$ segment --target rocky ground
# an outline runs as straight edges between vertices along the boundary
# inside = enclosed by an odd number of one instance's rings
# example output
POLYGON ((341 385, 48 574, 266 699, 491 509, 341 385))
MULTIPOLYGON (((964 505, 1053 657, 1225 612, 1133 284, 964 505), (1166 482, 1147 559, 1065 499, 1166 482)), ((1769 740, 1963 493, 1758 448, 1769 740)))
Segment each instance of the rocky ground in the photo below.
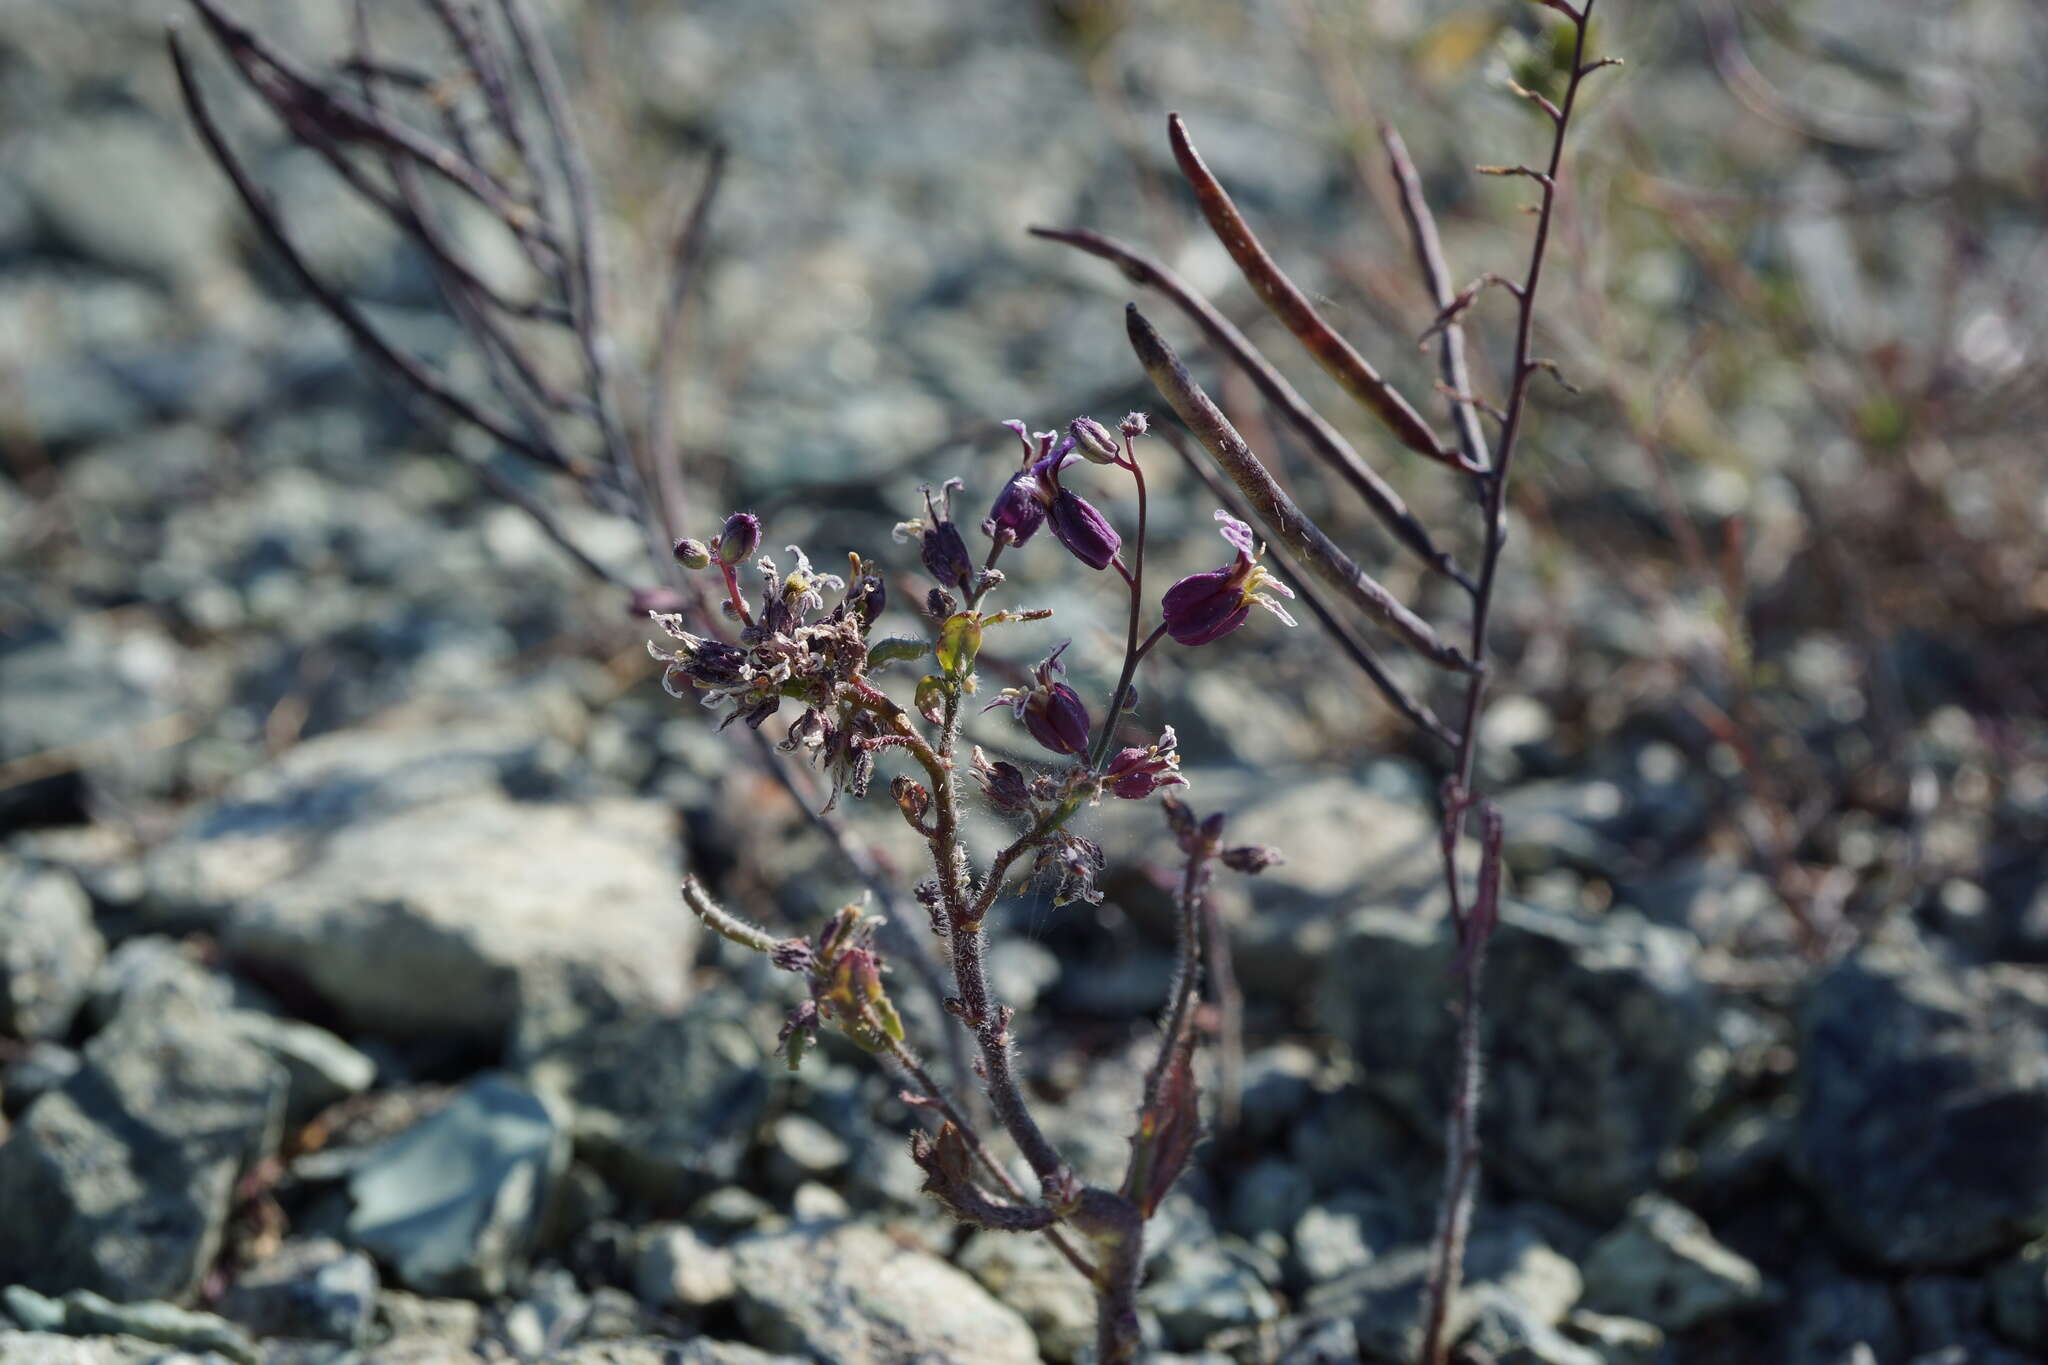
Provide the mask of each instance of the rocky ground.
MULTIPOLYGON (((674 893, 686 868, 763 922, 808 930, 858 883, 744 752, 659 691, 637 622, 452 458, 455 441, 364 369, 263 252, 178 116, 157 37, 168 2, 25 0, 0 9, 0 1364, 417 1365, 482 1358, 590 1365, 1084 1361, 1093 1309, 1082 1281, 1040 1241, 960 1230, 922 1198, 904 1139, 915 1118, 863 1055, 827 1048, 792 1074, 771 1054, 789 980, 699 932, 674 893)), ((1724 405, 1674 436, 1681 518, 1734 538, 1744 627, 1727 633, 1724 585, 1689 581, 1614 390, 1547 398, 1501 621, 1506 657, 1483 773, 1505 812, 1514 896, 1490 955, 1485 1182, 1457 1324, 1470 1361, 2004 1365, 2048 1356, 2048 736, 2040 682, 2048 585, 2011 527, 2048 516, 2030 447, 1959 422, 1937 445, 1949 502, 1856 502, 1933 454, 1845 442, 1808 402, 1800 368, 1733 343, 1724 405)), ((716 135, 733 153, 682 411, 702 506, 752 505, 819 556, 882 554, 919 481, 963 472, 987 492, 1007 459, 994 419, 1113 415, 1144 398, 1119 336, 1120 284, 1020 236, 1028 221, 1083 222, 1150 240, 1252 322, 1173 190, 1157 114, 1178 107, 1354 333, 1416 333, 1429 314, 1347 165, 1346 91, 1399 110, 1463 260, 1514 249, 1512 201, 1457 174, 1515 129, 1463 34, 1412 6, 954 6, 550 5, 625 242, 656 232, 674 176, 716 135), (1372 79, 1328 84, 1333 53, 1372 79)), ((1288 862, 1220 894, 1248 1004, 1242 1117, 1213 1131, 1154 1228, 1142 1311, 1161 1362, 1411 1360, 1453 1037, 1434 800, 1443 759, 1370 700, 1307 625, 1160 662, 1144 705, 1182 733, 1196 802, 1288 862)), ((1113 871, 1099 911, 1025 898, 999 913, 992 959, 1048 1129, 1086 1172, 1114 1178, 1170 966, 1163 829, 1100 814, 1113 871)), ((1612 37, 1650 81, 1596 124, 1596 148, 1643 136, 1673 172, 1835 182, 1856 170, 1752 124, 1736 153, 1704 131, 1741 119, 1678 19, 1618 15, 1612 37)), ((1573 250, 1604 249, 1614 317, 1565 306, 1551 339, 1567 358, 1661 374, 1710 305, 1699 266, 1621 207, 1608 240, 1573 222, 1573 250)), ((1822 322, 1869 343, 1929 312, 1944 276, 1884 263, 1920 220, 1817 215, 1753 242, 1822 322)), ((321 260, 427 353, 454 345, 422 265, 250 116, 238 124, 321 260)), ((1984 258, 2024 264, 2027 145, 2001 134, 1980 148, 1984 258)), ((1017 567, 1032 595, 1067 614, 1079 673, 1113 664, 1106 606, 1048 553, 1017 567)), ((1212 565, 1207 504, 1170 466, 1156 480, 1167 573, 1212 565)), ((339 40, 340 17, 276 0, 241 7, 308 51, 339 40)), ((561 515, 603 563, 633 565, 632 529, 575 506, 561 515)), ((2006 364, 1964 297, 1955 385, 2006 364)), ((1398 472, 1419 510, 1450 518, 1456 490, 1416 468, 1398 472)), ((854 811, 863 834, 905 855, 897 821, 854 811)), ((1389 367, 1426 391, 1425 361, 1399 344, 1389 367)), ((1981 42, 2020 19, 1980 5, 1981 42)))

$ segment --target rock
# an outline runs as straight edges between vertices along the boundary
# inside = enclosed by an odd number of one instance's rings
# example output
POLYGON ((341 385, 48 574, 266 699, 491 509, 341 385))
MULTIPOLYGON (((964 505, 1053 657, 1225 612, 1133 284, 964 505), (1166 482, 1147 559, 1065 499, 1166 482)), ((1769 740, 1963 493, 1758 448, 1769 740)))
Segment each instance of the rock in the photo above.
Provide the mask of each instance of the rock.
POLYGON ((288 1082, 286 1124, 300 1124, 333 1104, 367 1091, 376 1078, 376 1064, 371 1058, 328 1031, 307 1023, 249 1010, 234 1010, 227 1015, 229 1026, 284 1067, 288 1082))
POLYGON ((44 1094, 61 1087, 83 1064, 77 1052, 50 1042, 38 1042, 30 1044, 0 1070, 0 1103, 7 1115, 18 1116, 44 1094))
POLYGON ((88 1288, 120 1301, 184 1299, 195 1290, 218 1248, 236 1182, 243 1170, 271 1150, 277 1138, 285 1094, 284 1074, 262 1052, 223 1028, 219 1015, 186 1000, 167 997, 156 1009, 125 1011, 86 1046, 80 1071, 32 1105, 0 1152, 0 1282, 15 1281, 50 1290, 88 1288))
POLYGON ((1245 1060, 1240 1122, 1248 1137, 1263 1140, 1276 1139, 1289 1130, 1297 1116, 1305 1111, 1315 1096, 1320 1062, 1315 1052, 1303 1044, 1287 1042, 1254 1050, 1245 1060))
POLYGON ((1993 1268, 1988 1277, 1990 1319, 1998 1332, 2011 1342, 2048 1354, 2048 1239, 2033 1243, 1993 1268))
POLYGON ((105 944, 93 922, 90 904, 74 878, 59 869, 32 866, 0 852, 0 1034, 28 1040, 61 1038, 65 1034, 105 954, 105 944))
POLYGON ((228 1358, 214 1355, 197 1358, 188 1355, 168 1356, 160 1343, 129 1337, 102 1337, 83 1339, 38 1331, 22 1332, 0 1330, 0 1365, 196 1365, 222 1365, 228 1358))
POLYGON ((1902 1359, 1907 1346, 1901 1317, 1883 1283, 1820 1272, 1797 1289, 1785 1342, 1785 1358, 1789 1365, 1833 1365, 1859 1346, 1881 1362, 1902 1359))
POLYGON ((0 695, 6 698, 6 716, 0 723, 0 763, 51 750, 74 749, 82 761, 47 777, 16 784, 0 792, 0 830, 21 825, 71 823, 85 819, 86 783, 108 775, 131 775, 160 761, 141 745, 106 745, 107 736, 134 735, 173 714, 173 700, 163 685, 164 659, 151 638, 121 639, 91 624, 76 622, 63 626, 15 627, 0 645, 0 695))
POLYGON ((634 1287, 640 1301, 655 1310, 699 1312, 731 1300, 735 1292, 733 1258, 729 1251, 706 1243, 691 1227, 681 1224, 662 1224, 646 1230, 634 1266, 634 1287))
POLYGON ((241 1365, 257 1365, 259 1354, 250 1338, 233 1324, 213 1314, 186 1310, 163 1302, 138 1302, 118 1304, 88 1290, 74 1290, 64 1296, 64 1331, 71 1336, 126 1336, 225 1358, 241 1365))
POLYGON ((1230 1229, 1246 1237, 1255 1237, 1262 1233, 1284 1232, 1292 1228, 1315 1197, 1309 1177, 1291 1162, 1277 1158, 1264 1158, 1238 1174, 1231 1190, 1228 1221, 1230 1229))
POLYGON ((340 827, 321 843, 306 865, 236 910, 224 935, 230 952, 263 967, 291 972, 311 985, 357 1027, 393 1035, 501 1042, 525 1008, 551 1008, 569 998, 605 1013, 674 1010, 683 1002, 696 924, 677 901, 673 816, 657 803, 611 800, 553 807, 483 796, 340 827))
POLYGON ((340 829, 473 798, 507 795, 541 796, 557 788, 569 763, 569 745, 588 718, 573 700, 548 689, 469 697, 463 710, 425 707, 406 725, 338 731, 308 741, 235 780, 220 797, 190 815, 175 833, 144 856, 145 888, 139 908, 145 917, 162 923, 222 926, 236 908, 296 874, 316 859, 320 846, 340 829))
MULTIPOLYGON (((1505 1230, 1478 1232, 1468 1242, 1464 1287, 1452 1303, 1446 1330, 1454 1343, 1485 1322, 1489 1341, 1540 1337, 1543 1350, 1554 1346, 1542 1330, 1555 1328, 1579 1299, 1582 1283, 1578 1269, 1528 1228, 1517 1224, 1505 1230)), ((1430 1262, 1430 1247, 1418 1244, 1388 1253, 1354 1274, 1310 1290, 1304 1303, 1311 1318, 1345 1318, 1352 1322, 1363 1359, 1410 1365, 1421 1348, 1423 1298, 1430 1262)))
POLYGON ((1156 1315, 1171 1346, 1188 1351, 1204 1346, 1214 1334, 1234 1328, 1251 1329, 1278 1319, 1281 1310, 1268 1284, 1279 1277, 1277 1267, 1268 1267, 1264 1279, 1253 1267, 1251 1250, 1221 1243, 1170 1242, 1141 1291, 1140 1306, 1156 1315))
POLYGON ((1586 1306, 1598 1312, 1645 1320, 1671 1332, 1683 1332, 1696 1325, 1759 1303, 1764 1297, 1764 1278, 1755 1266, 1715 1240, 1705 1222, 1689 1210, 1659 1195, 1649 1194, 1634 1200, 1624 1221, 1599 1241, 1583 1263, 1586 1306))
POLYGON ((469 1083, 453 1102, 387 1142, 365 1158, 348 1182, 354 1207, 346 1225, 349 1239, 378 1256, 408 1288, 428 1293, 494 1295, 504 1292, 524 1265, 551 1188, 566 1167, 569 1155, 567 1126, 541 1096, 509 1076, 487 1075, 469 1083))
POLYGON ((770 1350, 804 1354, 825 1365, 941 1365, 970 1360, 982 1365, 1027 1365, 1040 1359, 1031 1330, 1017 1313, 994 1300, 968 1276, 937 1258, 905 1249, 875 1227, 847 1224, 803 1227, 745 1238, 734 1245, 739 1314, 751 1338, 770 1350))
POLYGON ((772 1173, 783 1187, 793 1187, 807 1180, 828 1177, 845 1166, 851 1154, 848 1143, 817 1120, 803 1114, 786 1114, 775 1119, 769 1126, 767 1151, 772 1173))
MULTIPOLYGON (((1626 912, 1591 921, 1511 903, 1505 906, 1488 957, 1485 1047, 1488 1080, 1481 1128, 1491 1172, 1532 1194, 1592 1214, 1613 1214, 1654 1181, 1660 1164, 1712 1097, 1726 1063, 1711 995, 1690 969, 1696 941, 1626 912)), ((1391 910, 1360 913, 1336 954, 1350 965, 1319 994, 1319 1014, 1327 1029, 1348 1044, 1370 1087, 1424 1134, 1439 1131, 1455 1069, 1454 1019, 1446 1006, 1453 949, 1448 924, 1391 910)))
POLYGON ((1346 1276, 1372 1263, 1379 1248, 1392 1245, 1401 1223, 1400 1214, 1379 1197, 1350 1191, 1304 1210, 1292 1231, 1292 1250, 1301 1285, 1311 1286, 1346 1276))
POLYGON ((193 173, 165 175, 165 166, 185 164, 184 146, 167 127, 126 113, 62 120, 42 132, 26 147, 19 174, 44 231, 72 252, 111 267, 168 281, 216 261, 230 203, 193 173))
POLYGON ((1566 1318, 1564 1328, 1569 1336, 1590 1346, 1610 1365, 1659 1365, 1664 1353, 1665 1335, 1662 1330, 1650 1323, 1575 1309, 1566 1318))
POLYGON ((531 1061, 528 1071, 537 1086, 562 1098, 572 1113, 578 1151, 624 1191, 670 1201, 733 1179, 766 1108, 769 1094, 768 1063, 750 1025, 728 1001, 705 998, 675 1016, 628 1019, 601 1025, 559 1041, 531 1061))
POLYGON ((1872 944, 1828 973, 1812 990, 1801 1021, 1800 1108, 1793 1163, 1841 1238, 1858 1252, 1890 1266, 1919 1268, 1954 1266, 2006 1250, 2048 1229, 2048 1145, 2038 1140, 2048 1121, 2048 980, 2025 968, 1952 969, 1917 945, 1872 944))
POLYGON ((326 1238, 288 1242, 277 1252, 238 1277, 218 1304, 221 1313, 258 1336, 314 1339, 361 1346, 367 1338, 379 1291, 377 1271, 369 1258, 326 1238))
POLYGON ((375 1322, 380 1333, 389 1339, 441 1343, 467 1353, 469 1346, 477 1338, 481 1325, 481 1309, 470 1300, 425 1297, 385 1287, 376 1295, 375 1322))
POLYGON ((1899 1289, 1897 1300, 1904 1313, 1908 1338, 1917 1352, 1936 1352, 1982 1335, 1987 1316, 1988 1288, 1979 1278, 1961 1275, 1932 1275, 1910 1278, 1899 1289))
POLYGON ((1059 1365, 1077 1360, 1095 1342, 1096 1310, 1093 1289, 1077 1270, 1042 1236, 1024 1236, 983 1230, 970 1237, 957 1256, 957 1263, 1003 1304, 1019 1313, 1035 1334, 1042 1357, 1059 1365))
POLYGON ((236 985, 230 978, 200 962, 187 945, 165 935, 147 934, 125 940, 110 954, 94 977, 86 1013, 95 1026, 104 1026, 131 1005, 143 1010, 155 1009, 162 998, 175 995, 209 1011, 225 1011, 235 1003, 236 985))
POLYGON ((747 1345, 699 1338, 678 1344, 670 1339, 649 1337, 642 1339, 588 1342, 545 1356, 549 1365, 808 1365, 805 1358, 767 1353, 747 1345))
POLYGON ((1361 908, 1413 915, 1441 902, 1442 869, 1436 818, 1424 807, 1378 794, 1337 778, 1264 784, 1233 807, 1228 837, 1232 843, 1268 844, 1279 849, 1286 860, 1250 882, 1254 911, 1231 926, 1238 975, 1247 991, 1296 996, 1336 957, 1351 916, 1361 908))

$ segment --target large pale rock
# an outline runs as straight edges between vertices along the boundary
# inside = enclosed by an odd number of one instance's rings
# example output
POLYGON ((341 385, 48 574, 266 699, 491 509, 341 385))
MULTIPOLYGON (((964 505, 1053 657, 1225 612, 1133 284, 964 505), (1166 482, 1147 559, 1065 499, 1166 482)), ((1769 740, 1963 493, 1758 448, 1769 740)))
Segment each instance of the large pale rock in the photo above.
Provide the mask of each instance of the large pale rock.
POLYGON ((302 977, 357 1027, 402 1036, 458 1036, 495 1043, 528 1011, 555 1012, 566 998, 597 1012, 670 1011, 682 1005, 696 925, 676 898, 677 855, 672 813, 656 803, 623 799, 542 806, 486 795, 349 824, 321 842, 308 863, 235 911, 224 935, 231 954, 302 977))

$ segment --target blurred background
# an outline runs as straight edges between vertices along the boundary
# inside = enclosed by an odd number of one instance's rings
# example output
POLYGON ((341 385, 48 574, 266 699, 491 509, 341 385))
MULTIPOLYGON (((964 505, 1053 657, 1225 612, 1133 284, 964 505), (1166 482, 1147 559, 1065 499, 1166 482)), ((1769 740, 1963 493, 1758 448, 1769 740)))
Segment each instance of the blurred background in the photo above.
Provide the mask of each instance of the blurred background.
MULTIPOLYGON (((862 882, 745 747, 663 693, 620 584, 657 584, 640 529, 425 405, 364 360, 266 245, 184 115, 163 38, 178 27, 228 136, 313 266, 401 344, 479 393, 489 378, 420 253, 254 102, 181 3, 17 0, 0 10, 0 975, 0 1283, 205 1307, 294 1361, 418 1344, 597 1361, 598 1342, 695 1338, 837 1361, 1075 1359, 1087 1296, 1035 1242, 958 1236, 918 1198, 890 1085, 850 1053, 787 1075, 768 1057, 783 984, 695 933, 672 891, 685 866, 777 932, 806 932, 862 882), (965 1275, 916 1345, 825 1330, 783 1277, 886 1296, 874 1227, 921 1273, 965 1275), (316 1323, 278 1317, 284 1287, 317 1281, 355 1294, 316 1323), (545 506, 605 584, 506 500, 506 486, 545 506)), ((1567 384, 1540 378, 1516 476, 1482 776, 1504 811, 1515 899, 1489 990, 1495 1056, 1471 1341, 1495 1360, 2023 1360, 2047 1346, 2048 1006, 2048 493, 2038 436, 2048 415, 2048 15, 2024 0, 1878 6, 1843 0, 1607 1, 1593 43, 1628 64, 1593 80, 1576 121, 1535 338, 1567 384)), ((1128 353, 1121 308, 1137 298, 1306 508, 1404 601, 1462 633, 1464 600, 1396 547, 1167 303, 1027 226, 1090 227, 1148 247, 1240 324, 1449 544, 1472 559, 1480 527, 1464 485, 1389 441, 1268 318, 1202 224, 1166 146, 1169 110, 1323 313, 1439 424, 1430 320, 1376 127, 1400 129, 1438 216, 1455 282, 1526 267, 1531 187, 1472 168, 1541 158, 1549 130, 1507 82, 1545 88, 1561 57, 1538 5, 1369 3, 549 3, 537 5, 599 187, 621 389, 640 406, 676 222, 721 147, 727 159, 667 389, 688 534, 745 507, 827 567, 853 549, 891 565, 899 604, 923 591, 890 526, 922 511, 918 487, 959 476, 970 522, 1015 465, 1004 421, 1165 412, 1128 353)), ((1289 862, 1219 893, 1247 995, 1244 1111, 1216 1129, 1160 1237, 1146 1312, 1162 1348, 1248 1360, 1401 1359, 1432 1207, 1450 1038, 1434 800, 1447 755, 1385 705, 1319 630, 1261 618, 1217 646, 1152 656, 1138 721, 1179 731, 1197 806, 1289 862)), ((1114 871, 1103 907, 1012 901, 994 951, 1049 1121, 1086 1169, 1115 1168, 1170 960, 1166 839, 1153 814, 1091 814, 1114 871)), ((1121 655, 1121 595, 1046 546, 1004 561, 1020 596, 1059 618, 1017 632, 1013 667, 1060 642, 1084 693, 1105 694, 1121 655)), ((1157 582, 1224 562, 1211 496, 1161 441, 1149 447, 1157 582)), ((351 50, 350 7, 243 0, 231 12, 312 70, 351 50)), ((376 47, 428 72, 451 62, 426 6, 374 0, 376 47)), ((1514 314, 1493 290, 1467 316, 1476 387, 1500 400, 1514 314)), ((140 1323, 6 1300, 20 1332, 149 1333, 140 1323)), ((916 865, 893 811, 846 813, 886 868, 916 865)), ((1447 681, 1366 630, 1408 687, 1449 709, 1447 681)), ((475 214, 451 229, 486 266, 506 260, 507 237, 475 214)), ((973 732, 995 754, 1019 751, 1000 711, 973 732)), ((1129 529, 1123 487, 1083 487, 1129 529)))

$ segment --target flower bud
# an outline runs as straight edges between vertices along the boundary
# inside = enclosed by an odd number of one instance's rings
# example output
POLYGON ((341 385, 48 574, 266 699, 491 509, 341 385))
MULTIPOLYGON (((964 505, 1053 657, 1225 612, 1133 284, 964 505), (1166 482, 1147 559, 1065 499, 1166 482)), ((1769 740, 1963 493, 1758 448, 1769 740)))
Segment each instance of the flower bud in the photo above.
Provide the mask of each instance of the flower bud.
POLYGON ((1070 423, 1069 431, 1080 454, 1092 463, 1111 464, 1119 461, 1121 449, 1116 439, 1102 424, 1091 418, 1083 416, 1070 423))
POLYGON ((1063 683, 1055 683, 1048 688, 1035 692, 1023 709, 1022 719, 1026 729, 1042 746, 1053 752, 1079 756, 1088 748, 1090 723, 1085 706, 1071 687, 1063 683))
POLYGON ((715 543, 720 564, 734 566, 751 558, 760 545, 763 531, 759 519, 751 513, 737 512, 728 517, 715 543))
POLYGON ((1255 875, 1285 860, 1278 850, 1266 845, 1245 845, 1224 850, 1220 858, 1229 868, 1247 875, 1255 875))
POLYGON ((686 569, 699 570, 707 568, 711 561, 710 551, 702 541, 685 537, 674 542, 673 552, 676 562, 686 569))
POLYGON ((1133 438, 1146 434, 1149 429, 1149 423, 1145 412, 1134 411, 1125 415, 1120 424, 1120 431, 1123 436, 1133 438))
POLYGON ((1060 488, 1046 516, 1055 537, 1085 565, 1098 571, 1106 569, 1116 558, 1121 546, 1120 536, 1101 513, 1086 501, 1068 490, 1060 488))
POLYGON ((1103 778, 1112 794, 1122 799, 1143 799, 1166 787, 1186 785, 1186 779, 1180 774, 1176 735, 1169 725, 1158 742, 1145 748, 1129 747, 1122 749, 1104 769, 1103 778))
POLYGON ((967 546, 956 525, 948 519, 926 528, 920 538, 920 554, 925 569, 942 585, 966 588, 974 568, 967 546))

